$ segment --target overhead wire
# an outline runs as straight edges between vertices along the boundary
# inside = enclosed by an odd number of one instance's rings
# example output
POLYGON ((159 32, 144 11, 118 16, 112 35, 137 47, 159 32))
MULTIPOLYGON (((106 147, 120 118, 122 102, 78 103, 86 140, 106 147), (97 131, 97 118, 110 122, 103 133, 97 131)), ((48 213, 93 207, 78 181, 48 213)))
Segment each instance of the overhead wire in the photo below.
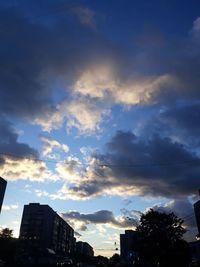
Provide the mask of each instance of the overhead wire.
MULTIPOLYGON (((95 166, 104 167, 112 167, 121 166, 133 168, 142 167, 153 167, 160 166, 158 167, 165 166, 180 165, 185 164, 200 163, 200 159, 195 159, 193 160, 187 161, 167 162, 154 162, 150 163, 124 164, 108 164, 110 163, 95 164, 95 166)), ((5 156, 9 156, 22 159, 25 159, 37 161, 50 163, 54 163, 71 164, 66 162, 56 160, 44 159, 35 158, 33 157, 21 156, 11 153, 0 153, 0 155, 5 156)), ((65 1, 60 1, 60 2, 54 5, 51 5, 49 6, 50 10, 55 11, 60 11, 62 7, 63 8, 66 7, 71 8, 75 5, 73 4, 70 5, 70 3, 65 1)), ((30 17, 30 19, 38 19, 57 14, 57 12, 52 13, 48 12, 49 13, 37 16, 30 17)), ((88 163, 80 163, 80 162, 77 164, 87 166, 90 164, 88 163)), ((18 6, 15 0, 15 6, 18 6)), ((99 173, 98 176, 100 175, 99 173)))
MULTIPOLYGON (((127 164, 110 164, 106 163, 100 164, 95 164, 95 166, 104 167, 112 167, 121 166, 134 168, 141 167, 152 167, 156 166, 160 167, 165 166, 180 165, 185 164, 200 163, 200 159, 197 159, 188 161, 170 162, 161 162, 147 163, 127 164)), ((74 6, 72 4, 70 7, 69 3, 64 3, 64 1, 62 1, 58 4, 62 4, 62 6, 57 5, 53 5, 49 7, 54 9, 50 10, 52 9, 49 10, 54 12, 49 12, 49 13, 31 17, 29 18, 34 21, 50 16, 52 16, 57 15, 59 11, 64 12, 63 8, 67 7, 70 8, 74 6)), ((0 155, 5 156, 11 157, 36 161, 40 162, 55 163, 70 164, 70 163, 59 160, 41 159, 34 157, 21 156, 11 153, 0 153, 0 155)), ((182 218, 184 221, 189 219, 193 217, 195 213, 190 213, 182 218)), ((19 216, 14 212, 10 210, 5 210, 8 212, 12 214, 17 217, 19 216)), ((87 166, 90 164, 88 163, 83 163, 79 162, 78 164, 80 165, 87 166)), ((103 175, 94 170, 95 174, 99 176, 103 175)), ((106 250, 102 248, 100 248, 95 248, 98 250, 106 250)))
MULTIPOLYGON (((149 167, 156 166, 165 166, 178 165, 196 163, 200 163, 200 159, 196 159, 187 161, 167 162, 154 162, 150 163, 124 164, 108 164, 110 163, 95 164, 95 166, 106 167, 124 166, 125 167, 144 167, 151 166, 149 167)), ((1 153, 0 151, 0 155, 5 156, 9 156, 22 159, 26 159, 43 162, 54 163, 56 163, 71 164, 66 162, 56 160, 44 159, 35 158, 33 157, 21 156, 11 153, 1 153)), ((69 5, 71 4, 70 3, 65 1, 60 1, 60 2, 54 5, 51 5, 49 6, 50 10, 55 11, 57 7, 58 12, 61 8, 66 7, 70 8, 74 6, 74 4, 69 5)), ((33 17, 31 18, 34 19, 41 18, 57 13, 50 13, 49 11, 49 13, 33 17)), ((79 163, 79 165, 90 165, 87 163, 79 163)), ((18 2, 14 0, 14 5, 16 6, 20 6, 16 3, 18 2)))
MULTIPOLYGON (((120 166, 133 168, 142 167, 154 167, 159 166, 157 167, 166 166, 181 165, 185 164, 200 163, 200 159, 197 159, 188 161, 183 161, 169 162, 171 161, 165 162, 159 162, 143 163, 125 164, 118 164, 120 163, 114 164, 110 164, 105 162, 101 163, 95 163, 95 166, 104 167, 113 167, 120 166)), ((2 156, 6 156, 15 158, 24 159, 42 162, 55 163, 70 164, 70 162, 66 162, 62 160, 44 159, 42 159, 30 156, 23 156, 17 155, 13 153, 8 153, 0 152, 1 157, 2 156)), ((80 165, 87 166, 91 165, 88 163, 78 162, 77 164, 80 165)))

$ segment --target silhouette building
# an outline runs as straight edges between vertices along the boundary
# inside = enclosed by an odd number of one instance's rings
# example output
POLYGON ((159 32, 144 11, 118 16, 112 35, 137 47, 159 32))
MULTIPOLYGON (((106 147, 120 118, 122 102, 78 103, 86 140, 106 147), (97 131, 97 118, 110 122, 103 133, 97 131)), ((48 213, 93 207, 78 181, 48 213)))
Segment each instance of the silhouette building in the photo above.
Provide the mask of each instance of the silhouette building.
POLYGON ((79 255, 87 257, 92 257, 94 256, 94 252, 92 246, 91 246, 86 242, 78 241, 76 244, 76 253, 79 255))
POLYGON ((189 242, 190 251, 192 259, 194 259, 198 262, 200 262, 200 240, 197 241, 189 242))
POLYGON ((137 236, 137 232, 132 230, 125 230, 125 234, 120 234, 120 254, 122 261, 128 263, 130 262, 137 257, 137 247, 138 243, 137 240, 138 240, 137 236))
POLYGON ((38 203, 30 203, 29 205, 25 205, 24 207, 20 230, 18 252, 18 261, 20 264, 21 260, 29 258, 29 263, 36 263, 41 262, 43 256, 43 262, 45 262, 44 258, 45 254, 47 258, 53 258, 54 255, 62 257, 71 255, 74 251, 75 247, 75 243, 74 232, 73 228, 56 213, 52 208, 47 205, 42 205, 38 203))
POLYGON ((1 210, 3 202, 4 197, 7 184, 7 181, 2 178, 1 176, 0 178, 0 213, 1 211, 1 210))
POLYGON ((200 200, 195 203, 194 204, 194 209, 196 221, 198 230, 198 234, 200 237, 200 200))

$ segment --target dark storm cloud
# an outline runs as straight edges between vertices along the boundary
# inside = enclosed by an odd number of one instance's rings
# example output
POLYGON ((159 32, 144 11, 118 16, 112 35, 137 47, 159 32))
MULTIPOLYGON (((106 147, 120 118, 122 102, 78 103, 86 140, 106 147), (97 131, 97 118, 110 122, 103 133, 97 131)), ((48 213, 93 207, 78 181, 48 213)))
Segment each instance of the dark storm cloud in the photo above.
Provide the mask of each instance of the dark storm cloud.
MULTIPOLYGON (((197 230, 195 216, 194 212, 193 205, 187 198, 179 198, 181 199, 176 199, 172 200, 164 205, 159 205, 161 204, 154 205, 151 209, 156 210, 160 212, 169 213, 173 212, 175 215, 184 220, 183 224, 187 231, 185 235, 184 233, 184 238, 188 241, 194 241, 195 235, 197 234, 197 230)), ((133 221, 133 225, 137 225, 139 222, 142 213, 141 211, 133 210, 123 209, 121 210, 122 214, 123 214, 127 216, 133 221)), ((147 209, 143 212, 144 213, 150 209, 147 209)))
POLYGON ((56 6, 56 4, 52 1, 45 6, 39 4, 39 1, 30 1, 31 7, 29 10, 25 1, 21 7, 19 4, 12 7, 7 7, 0 6, 0 21, 1 27, 0 36, 1 40, 0 47, 0 111, 5 114, 14 115, 25 117, 33 117, 40 114, 56 111, 55 104, 53 100, 55 93, 53 88, 57 81, 61 81, 66 85, 66 80, 69 87, 76 81, 81 72, 96 62, 104 62, 105 59, 112 62, 115 61, 114 65, 121 65, 118 77, 121 81, 134 77, 134 73, 140 73, 139 77, 144 75, 143 71, 152 75, 160 75, 169 74, 178 81, 174 85, 155 92, 151 94, 150 101, 160 101, 160 105, 165 104, 170 95, 174 102, 177 97, 195 97, 199 96, 199 91, 200 79, 198 74, 200 53, 192 47, 198 47, 195 42, 189 41, 179 49, 165 45, 161 47, 161 52, 155 57, 151 50, 146 49, 144 58, 151 59, 149 63, 141 59, 137 60, 138 50, 136 56, 132 51, 125 52, 125 49, 118 48, 96 31, 92 30, 95 25, 95 12, 86 7, 75 5, 70 2, 62 11, 62 2, 57 4, 58 9, 54 16, 50 15, 56 6), (192 48, 194 53, 188 53, 192 48), (125 73, 128 73, 130 77, 128 77, 125 73))
POLYGON ((172 142, 169 138, 163 138, 158 135, 154 135, 153 137, 146 140, 137 138, 135 135, 130 132, 123 132, 119 131, 116 134, 107 145, 107 150, 105 154, 99 154, 94 156, 97 163, 95 167, 93 165, 93 179, 75 188, 69 188, 73 193, 78 194, 81 198, 95 196, 106 193, 107 194, 114 192, 122 195, 126 193, 133 194, 172 197, 178 197, 196 194, 199 187, 199 183, 200 169, 199 164, 200 160, 195 154, 190 152, 181 144, 176 142, 172 142))
POLYGON ((20 161, 22 157, 27 157, 31 158, 32 157, 37 158, 38 156, 38 152, 34 149, 32 148, 28 145, 24 143, 20 143, 18 140, 19 136, 13 128, 11 124, 9 122, 2 118, 0 118, 0 163, 4 164, 4 157, 10 157, 20 161), (17 155, 17 158, 14 156, 17 155))
MULTIPOLYGON (((173 82, 168 85, 158 89, 150 93, 150 100, 146 106, 153 106, 157 111, 148 121, 140 123, 140 125, 143 124, 141 135, 149 136, 156 132, 163 136, 173 137, 174 139, 179 140, 193 148, 199 144, 199 127, 200 118, 199 114, 200 108, 199 100, 200 96, 200 77, 199 73, 200 65, 200 18, 194 18, 189 29, 181 37, 178 33, 173 39, 164 32, 161 33, 162 37, 162 41, 158 50, 156 42, 155 49, 152 49, 151 43, 147 38, 144 44, 144 51, 141 52, 141 46, 139 45, 137 49, 139 55, 137 62, 140 69, 153 74, 157 73, 167 73, 173 82)), ((148 37, 148 32, 144 32, 144 37, 148 37)))
MULTIPOLYGON (((191 21, 191 28, 181 36, 177 34, 173 39, 164 32, 162 32, 163 36, 163 42, 158 51, 157 46, 153 51, 151 47, 147 41, 146 44, 145 49, 142 53, 142 57, 139 57, 138 64, 147 71, 152 74, 159 73, 166 73, 173 79, 173 83, 166 87, 156 91, 152 92, 151 96, 151 100, 155 101, 161 105, 170 105, 173 103, 175 103, 181 99, 188 99, 195 100, 200 97, 200 90, 199 92, 200 80, 199 72, 200 64, 200 52, 199 48, 200 40, 200 32, 199 27, 200 22, 199 18, 195 18, 194 21, 191 21), (198 23, 198 27, 195 28, 194 26, 197 21, 198 23)), ((143 35, 148 37, 148 31, 143 35)), ((139 55, 141 52, 139 46, 138 51, 139 55)))
MULTIPOLYGON (((148 138, 155 133, 159 133, 160 136, 165 137, 171 138, 173 140, 177 140, 181 143, 185 145, 187 148, 197 152, 198 155, 198 149, 200 141, 199 134, 200 134, 200 130, 199 126, 200 122, 200 104, 198 98, 196 101, 184 100, 174 105, 169 105, 161 108, 159 112, 155 112, 153 115, 148 118, 144 118, 140 127, 139 135, 144 138, 148 138)), ((156 111, 156 107, 154 110, 156 111)))
POLYGON ((115 217, 112 211, 106 210, 102 210, 89 214, 83 214, 76 211, 73 211, 65 213, 62 214, 63 218, 67 220, 66 221, 71 220, 75 222, 80 222, 82 223, 81 228, 82 231, 87 230, 87 225, 90 224, 109 224, 113 226, 121 228, 130 227, 132 226, 132 221, 126 216, 122 216, 121 219, 115 217))
POLYGON ((162 138, 158 135, 153 136, 151 139, 145 141, 137 139, 134 135, 129 132, 128 133, 122 132, 118 132, 107 146, 108 148, 108 152, 105 157, 111 165, 112 170, 117 179, 121 179, 140 187, 142 187, 145 193, 169 195, 186 193, 196 193, 199 183, 198 178, 200 169, 196 163, 199 162, 199 158, 187 151, 184 146, 178 143, 173 143, 169 138, 162 138), (193 188, 193 192, 189 191, 193 188))
POLYGON ((179 199, 173 200, 163 206, 161 206, 157 205, 152 208, 159 211, 168 213, 173 212, 180 218, 184 220, 183 226, 184 225, 185 226, 187 231, 184 235, 184 237, 188 242, 193 241, 195 240, 195 236, 196 236, 198 232, 196 223, 193 205, 188 199, 184 198, 185 199, 179 199))
POLYGON ((0 52, 1 63, 0 68, 1 68, 0 75, 0 111, 7 114, 28 116, 34 114, 37 109, 40 113, 42 107, 48 105, 50 91, 46 87, 42 87, 40 83, 39 77, 45 63, 44 61, 45 57, 45 43, 41 48, 37 44, 38 41, 42 43, 45 42, 45 32, 42 28, 30 23, 13 9, 6 9, 0 8, 1 37, 0 52))
POLYGON ((179 199, 173 200, 163 206, 161 206, 157 205, 152 208, 161 211, 163 211, 167 213, 173 212, 179 217, 184 220, 184 223, 186 227, 191 227, 189 228, 196 227, 196 223, 195 218, 193 204, 186 198, 182 199, 179 199))
POLYGON ((199 128, 200 122, 200 103, 193 103, 195 104, 191 104, 178 107, 178 106, 165 111, 166 112, 161 113, 161 119, 165 120, 173 127, 171 128, 181 129, 188 133, 189 136, 195 136, 199 138, 200 130, 200 126, 199 128))
MULTIPOLYGON (((28 13, 18 7, 5 8, 0 5, 0 23, 1 27, 0 34, 1 41, 0 46, 0 57, 1 61, 0 68, 0 111, 8 115, 27 117, 33 117, 45 111, 54 111, 53 93, 53 86, 59 79, 62 81, 67 80, 70 85, 86 63, 88 64, 99 55, 100 59, 102 55, 109 57, 109 52, 113 51, 108 43, 107 43, 93 31, 84 26, 67 13, 61 13, 60 16, 55 16, 45 24, 45 15, 34 21, 28 13)), ((35 14, 31 14, 33 18, 35 14)))

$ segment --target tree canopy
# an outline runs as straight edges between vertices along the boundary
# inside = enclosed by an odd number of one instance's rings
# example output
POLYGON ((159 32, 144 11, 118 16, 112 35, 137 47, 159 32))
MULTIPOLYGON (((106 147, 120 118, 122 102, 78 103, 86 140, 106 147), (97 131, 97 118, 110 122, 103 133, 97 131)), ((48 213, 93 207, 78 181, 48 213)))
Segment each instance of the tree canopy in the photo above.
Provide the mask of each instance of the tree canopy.
POLYGON ((3 239, 7 239, 12 238, 13 234, 13 230, 12 230, 8 228, 4 228, 0 230, 0 238, 3 239))
POLYGON ((0 231, 0 259, 4 260, 7 264, 13 263, 14 261, 16 251, 17 239, 12 237, 13 235, 13 230, 12 230, 8 228, 2 228, 0 231))
POLYGON ((181 238, 186 231, 186 230, 183 226, 183 219, 179 218, 173 213, 168 214, 150 209, 149 211, 141 216, 140 222, 136 229, 138 233, 139 247, 139 252, 140 258, 147 261, 152 263, 152 266, 168 266, 165 264, 169 264, 169 260, 176 261, 177 255, 181 256, 179 255, 184 252, 185 258, 187 253, 187 243, 181 238), (181 247, 182 252, 180 250, 181 247))

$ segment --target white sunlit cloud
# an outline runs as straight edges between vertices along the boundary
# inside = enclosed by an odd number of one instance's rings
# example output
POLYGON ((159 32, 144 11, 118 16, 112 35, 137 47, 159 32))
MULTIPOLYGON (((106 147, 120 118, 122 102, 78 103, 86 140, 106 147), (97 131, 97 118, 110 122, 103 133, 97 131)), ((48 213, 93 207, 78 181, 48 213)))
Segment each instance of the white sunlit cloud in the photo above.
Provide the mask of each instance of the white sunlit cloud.
POLYGON ((79 78, 74 85, 74 91, 79 93, 83 95, 89 96, 95 98, 103 98, 107 99, 108 97, 114 101, 114 103, 118 103, 126 105, 132 105, 137 104, 141 102, 146 102, 151 101, 152 94, 159 90, 161 88, 175 83, 175 78, 167 74, 160 75, 154 76, 134 76, 130 77, 125 80, 119 78, 110 65, 101 65, 93 68, 89 69, 82 73, 79 78))
POLYGON ((115 68, 112 64, 107 63, 105 64, 95 65, 87 68, 78 76, 76 81, 71 87, 71 92, 72 100, 66 99, 59 103, 53 111, 49 111, 45 114, 36 118, 33 123, 41 125, 44 130, 49 132, 54 129, 59 129, 65 122, 67 131, 69 131, 73 128, 76 128, 80 134, 86 134, 86 135, 95 133, 101 130, 102 122, 109 118, 112 106, 116 104, 121 104, 127 107, 143 102, 151 102, 154 94, 162 88, 168 87, 177 83, 176 78, 168 74, 143 76, 131 75, 125 79, 125 78, 120 77, 115 68))
POLYGON ((36 189, 34 190, 37 196, 40 197, 46 197, 50 195, 47 191, 38 189, 36 189))
POLYGON ((58 174, 65 182, 70 183, 74 183, 72 184, 79 183, 81 179, 83 182, 84 178, 81 174, 80 170, 79 170, 82 166, 80 160, 76 157, 69 156, 62 162, 57 163, 56 166, 56 170, 58 174))
POLYGON ((43 143, 42 150, 43 156, 50 156, 55 149, 59 151, 59 150, 65 152, 65 153, 69 152, 69 148, 67 144, 62 144, 60 143, 56 140, 52 138, 44 136, 41 136, 41 139, 43 143))
POLYGON ((77 128, 80 134, 90 134, 100 130, 100 125, 103 119, 107 117, 110 113, 109 109, 104 107, 100 104, 98 104, 95 100, 91 99, 87 99, 84 97, 80 97, 72 101, 64 100, 61 104, 57 105, 57 109, 55 111, 45 114, 41 117, 37 117, 34 121, 34 123, 38 124, 46 131, 50 132, 51 130, 60 128, 66 120, 66 128, 68 132, 73 128, 77 128))
POLYGON ((7 211, 14 209, 18 209, 19 205, 18 204, 14 204, 6 205, 6 204, 2 206, 2 210, 7 211))
POLYGON ((60 199, 65 200, 69 199, 76 200, 86 200, 100 196, 111 196, 113 195, 127 197, 141 194, 141 189, 135 185, 126 184, 122 184, 121 181, 117 181, 113 175, 112 170, 108 167, 98 165, 102 164, 99 160, 93 157, 87 157, 87 164, 82 164, 78 158, 74 157, 67 157, 64 162, 60 162, 56 164, 56 169, 57 175, 65 182, 62 186, 56 193, 50 196, 51 198, 56 199, 60 199))
POLYGON ((73 127, 79 129, 80 133, 89 133, 97 131, 101 130, 100 129, 100 124, 103 118, 109 115, 109 110, 107 109, 103 109, 99 106, 96 105, 98 104, 94 101, 87 100, 83 99, 79 99, 69 103, 67 110, 68 110, 68 116, 67 127, 69 130, 73 127))
POLYGON ((80 152, 85 156, 86 156, 86 157, 87 162, 90 158, 90 155, 96 151, 98 149, 88 146, 84 146, 80 148, 80 152))
POLYGON ((18 180, 23 179, 21 180, 40 181, 54 181, 58 180, 58 177, 49 170, 45 162, 44 162, 37 160, 25 158, 20 159, 16 159, 9 157, 4 157, 4 162, 0 170, 0 176, 4 177, 8 180, 15 181, 13 180, 18 180))

